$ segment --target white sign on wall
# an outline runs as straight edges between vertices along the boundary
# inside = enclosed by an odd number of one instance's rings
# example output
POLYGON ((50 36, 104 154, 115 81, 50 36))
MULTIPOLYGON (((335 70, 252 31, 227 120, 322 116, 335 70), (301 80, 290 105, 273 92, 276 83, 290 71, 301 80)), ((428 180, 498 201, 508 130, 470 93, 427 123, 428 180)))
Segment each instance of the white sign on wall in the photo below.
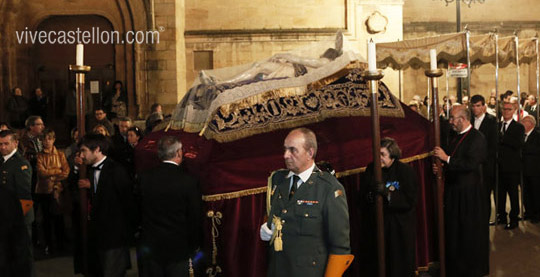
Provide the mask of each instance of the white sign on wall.
POLYGON ((468 75, 467 64, 461 63, 449 63, 448 68, 448 74, 450 77, 457 78, 467 78, 468 75))
POLYGON ((98 94, 99 92, 99 81, 90 81, 90 90, 92 94, 98 94))

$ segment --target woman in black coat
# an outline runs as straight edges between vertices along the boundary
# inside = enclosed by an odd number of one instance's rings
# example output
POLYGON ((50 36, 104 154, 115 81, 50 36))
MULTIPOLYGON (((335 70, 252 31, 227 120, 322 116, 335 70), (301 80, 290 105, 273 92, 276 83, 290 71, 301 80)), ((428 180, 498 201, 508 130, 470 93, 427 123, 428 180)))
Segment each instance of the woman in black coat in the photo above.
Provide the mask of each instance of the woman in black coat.
POLYGON ((374 199, 377 193, 382 195, 384 206, 384 222, 386 265, 386 276, 415 276, 416 265, 415 261, 416 255, 416 208, 418 185, 416 175, 410 166, 399 161, 402 152, 393 138, 382 138, 381 145, 382 183, 376 185, 373 173, 373 163, 369 164, 364 177, 364 183, 370 187, 368 197, 374 199))

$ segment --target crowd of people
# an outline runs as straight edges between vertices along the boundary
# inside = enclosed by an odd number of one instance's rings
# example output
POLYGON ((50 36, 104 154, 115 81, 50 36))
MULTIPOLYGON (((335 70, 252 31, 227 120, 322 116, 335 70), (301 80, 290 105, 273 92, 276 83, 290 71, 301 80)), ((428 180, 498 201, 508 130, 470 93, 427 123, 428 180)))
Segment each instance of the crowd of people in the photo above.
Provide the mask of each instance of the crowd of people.
MULTIPOLYGON (((56 133, 46 128, 42 116, 33 115, 26 118, 23 131, 19 133, 6 123, 0 123, 1 180, 3 184, 0 188, 0 217, 5 223, 0 228, 0 246, 10 255, 0 255, 0 272, 7 272, 7 276, 31 276, 35 273, 33 267, 33 250, 38 249, 48 255, 62 248, 66 238, 63 214, 67 206, 71 214, 75 273, 84 271, 90 276, 123 276, 131 266, 129 247, 136 245, 138 270, 141 276, 188 276, 192 265, 190 258, 200 246, 202 211, 201 194, 197 179, 182 169, 183 152, 181 141, 175 137, 164 137, 159 140, 157 154, 162 163, 156 168, 138 174, 134 166, 134 149, 145 133, 118 109, 115 124, 110 121, 104 108, 97 107, 85 131, 89 134, 81 138, 76 128, 71 131, 73 143, 62 151, 55 147, 56 133), (88 218, 81 219, 81 189, 88 192, 88 218), (80 221, 87 223, 87 238, 82 237, 80 221), (33 224, 37 213, 41 216, 40 224, 33 224)), ((448 110, 440 109, 442 145, 433 150, 433 156, 441 161, 445 185, 444 204, 447 276, 484 276, 489 274, 489 224, 504 224, 507 231, 518 227, 520 211, 517 185, 523 185, 524 219, 537 224, 540 220, 540 171, 536 168, 540 161, 540 132, 536 127, 537 100, 533 95, 527 96, 521 104, 507 92, 502 96, 500 107, 494 107, 480 95, 471 96, 469 105, 455 104, 448 110), (496 219, 490 222, 491 195, 496 191, 497 204, 496 219), (510 200, 510 210, 505 209, 507 196, 510 200)), ((344 270, 351 260, 349 212, 345 190, 338 180, 323 167, 316 164, 317 140, 314 132, 305 128, 291 130, 284 142, 284 161, 287 169, 274 172, 271 178, 271 209, 267 220, 260 226, 260 238, 270 243, 268 276, 322 276, 327 270, 344 270)), ((401 150, 393 138, 382 138, 381 145, 382 182, 376 182, 374 175, 374 165, 370 164, 361 179, 363 189, 359 196, 373 211, 375 197, 383 198, 386 265, 387 276, 414 276, 416 267, 416 208, 419 188, 418 177, 410 165, 400 162, 401 150)), ((150 130, 163 119, 160 105, 154 105, 145 127, 150 130)), ((433 165, 434 175, 442 169, 433 165)))
MULTIPOLYGON (((174 255, 184 258, 198 247, 200 230, 194 231, 200 216, 200 198, 197 182, 180 168, 182 154, 181 143, 175 138, 164 139, 159 145, 158 154, 165 164, 173 165, 161 177, 180 176, 179 182, 192 182, 190 196, 184 190, 168 191, 172 185, 156 196, 153 190, 148 191, 145 186, 160 187, 162 183, 154 184, 156 178, 139 178, 135 172, 134 161, 134 149, 145 134, 163 120, 161 105, 155 103, 145 125, 145 131, 134 125, 122 108, 116 109, 114 124, 108 119, 106 108, 96 107, 86 127, 87 135, 81 138, 77 127, 71 130, 72 144, 64 149, 58 149, 55 144, 57 135, 54 130, 45 128, 45 119, 47 112, 47 103, 41 89, 36 89, 36 97, 27 102, 18 87, 8 102, 10 122, 0 122, 0 167, 2 207, 0 215, 3 223, 0 229, 0 276, 35 276, 34 261, 35 250, 41 252, 38 256, 51 256, 64 252, 66 242, 73 246, 74 258, 74 273, 86 272, 88 276, 123 276, 131 264, 128 248, 136 244, 140 258, 139 269, 142 276, 161 276, 154 273, 162 269, 166 272, 183 272, 185 268, 167 263, 167 268, 161 268, 162 260, 156 260, 158 255, 174 255), (88 235, 85 241, 81 236, 81 204, 79 193, 83 189, 88 191, 88 235), (172 238, 188 224, 193 228, 184 230, 183 238, 164 242, 164 237, 172 238), (163 210, 161 204, 170 196, 171 210, 163 210), (187 199, 195 199, 189 208, 181 203, 187 199), (80 176, 83 166, 86 170, 86 178, 80 176), (181 226, 173 231, 169 230, 170 225, 181 226), (86 256, 83 256, 83 245, 87 246, 86 256), (176 214, 170 219, 169 212, 174 210, 176 214), (143 201, 147 208, 142 210, 143 201), (146 217, 147 212, 151 214, 151 218, 146 217), (65 219, 71 223, 66 225, 65 219)), ((113 108, 123 98, 115 97, 112 103, 113 108)), ((117 97, 122 87, 117 85, 117 97)))

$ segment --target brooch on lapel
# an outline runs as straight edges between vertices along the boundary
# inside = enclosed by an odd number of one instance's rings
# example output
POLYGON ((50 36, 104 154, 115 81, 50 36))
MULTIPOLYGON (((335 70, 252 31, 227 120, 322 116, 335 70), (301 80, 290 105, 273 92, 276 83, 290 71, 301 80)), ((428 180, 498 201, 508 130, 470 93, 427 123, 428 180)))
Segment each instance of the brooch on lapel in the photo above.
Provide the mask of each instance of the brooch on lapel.
POLYGON ((386 184, 386 188, 388 188, 388 190, 392 192, 396 190, 399 190, 400 186, 398 181, 393 181, 391 182, 387 182, 386 184))

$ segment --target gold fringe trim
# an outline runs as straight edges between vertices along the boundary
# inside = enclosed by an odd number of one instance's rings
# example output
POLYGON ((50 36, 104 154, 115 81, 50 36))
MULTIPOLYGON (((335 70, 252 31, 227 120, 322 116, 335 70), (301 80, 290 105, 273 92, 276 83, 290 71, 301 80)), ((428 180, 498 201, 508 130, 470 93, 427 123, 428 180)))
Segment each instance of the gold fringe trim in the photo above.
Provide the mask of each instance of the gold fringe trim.
POLYGON ((210 202, 229 199, 238 198, 251 195, 263 193, 267 191, 267 186, 263 187, 261 187, 244 190, 233 192, 219 194, 209 195, 203 195, 202 198, 203 201, 210 202))
MULTIPOLYGON (((365 172, 366 168, 367 167, 360 167, 362 168, 353 169, 341 172, 337 172, 336 174, 336 178, 339 178, 351 175, 360 173, 365 172)), ((414 161, 423 159, 432 155, 432 153, 430 152, 429 152, 405 158, 399 160, 404 163, 408 163, 414 161)))
MULTIPOLYGON (((219 194, 209 195, 203 195, 202 200, 206 202, 210 202, 229 199, 239 198, 245 196, 253 195, 257 194, 266 193, 271 190, 271 177, 268 178, 269 182, 267 186, 255 188, 233 192, 219 194)), ((336 178, 340 178, 354 174, 365 172, 366 167, 361 167, 363 168, 353 169, 336 173, 336 178)), ((425 153, 406 158, 400 159, 401 162, 406 163, 426 158, 432 155, 432 152, 425 153)), ((268 202, 268 195, 267 198, 267 210, 269 205, 268 202)))

